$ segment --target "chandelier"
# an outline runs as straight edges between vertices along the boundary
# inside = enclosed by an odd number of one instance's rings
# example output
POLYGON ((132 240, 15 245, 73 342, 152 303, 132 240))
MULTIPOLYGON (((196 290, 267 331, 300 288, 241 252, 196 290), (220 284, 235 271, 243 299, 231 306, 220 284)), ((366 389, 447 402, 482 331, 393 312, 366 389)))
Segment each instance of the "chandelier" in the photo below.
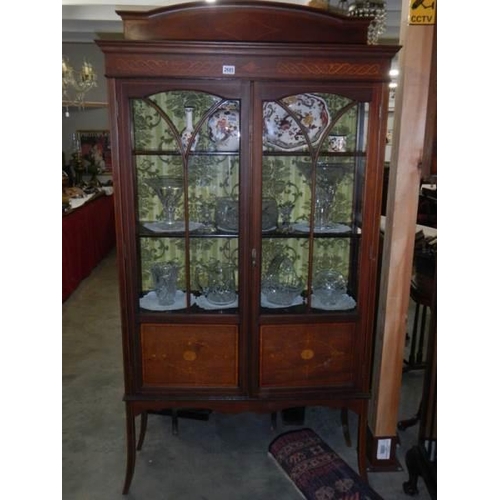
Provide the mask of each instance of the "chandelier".
POLYGON ((329 7, 332 7, 338 11, 345 13, 350 17, 365 18, 373 18, 373 19, 368 28, 368 44, 376 44, 380 35, 386 31, 386 4, 385 0, 360 0, 352 2, 348 0, 328 0, 329 7))
POLYGON ((81 71, 77 72, 71 66, 67 57, 63 55, 62 60, 62 96, 63 104, 66 108, 66 116, 69 117, 69 106, 76 106, 80 109, 83 109, 85 104, 84 100, 87 92, 91 89, 97 86, 97 76, 91 64, 84 60, 81 71))

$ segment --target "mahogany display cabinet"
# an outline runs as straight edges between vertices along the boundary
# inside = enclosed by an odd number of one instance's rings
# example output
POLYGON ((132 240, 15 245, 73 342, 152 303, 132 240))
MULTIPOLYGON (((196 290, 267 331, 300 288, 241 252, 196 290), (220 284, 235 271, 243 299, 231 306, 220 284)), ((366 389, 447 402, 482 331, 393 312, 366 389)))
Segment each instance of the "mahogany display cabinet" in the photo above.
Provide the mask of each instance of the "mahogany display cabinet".
POLYGON ((192 408, 224 412, 275 412, 295 406, 324 406, 354 411, 358 416, 358 462, 360 473, 366 477, 366 437, 376 293, 379 231, 390 65, 399 47, 366 44, 369 22, 307 7, 269 2, 221 2, 209 5, 200 2, 142 12, 118 11, 124 23, 124 40, 97 40, 105 56, 105 72, 108 80, 122 327, 128 454, 124 493, 129 491, 136 458, 136 417, 159 411, 192 408))

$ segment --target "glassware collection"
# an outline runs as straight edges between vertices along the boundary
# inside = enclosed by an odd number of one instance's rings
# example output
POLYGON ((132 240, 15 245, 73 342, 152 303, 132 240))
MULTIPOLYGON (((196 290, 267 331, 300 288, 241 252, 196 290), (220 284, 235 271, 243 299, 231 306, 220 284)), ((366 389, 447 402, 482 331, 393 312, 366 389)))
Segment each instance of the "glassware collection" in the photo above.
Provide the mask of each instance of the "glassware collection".
MULTIPOLYGON (((207 245, 210 238, 227 238, 239 241, 240 219, 239 181, 240 129, 240 114, 239 101, 223 100, 216 106, 217 97, 195 96, 206 99, 203 105, 211 112, 205 113, 198 107, 184 104, 176 107, 179 111, 177 138, 170 141, 174 148, 141 160, 145 166, 137 181, 146 185, 150 198, 153 193, 161 205, 161 211, 154 209, 154 198, 140 207, 139 223, 162 243, 152 240, 152 250, 145 251, 142 258, 144 290, 151 289, 141 298, 141 308, 153 310, 173 310, 192 305, 205 309, 224 309, 238 307, 238 268, 232 260, 221 258, 215 245, 207 245), (203 258, 185 257, 195 243, 205 254, 203 258), (174 255, 180 249, 181 266, 177 260, 160 258, 156 253, 174 255), (183 246, 187 233, 190 247, 183 246), (150 287, 144 274, 149 269, 150 287), (187 265, 190 269, 188 283, 186 279, 187 265), (195 176, 196 168, 200 168, 202 173, 195 176), (201 157, 201 166, 195 161, 201 157), (204 250, 202 241, 208 242, 204 250), (191 299, 186 299, 188 289, 191 299)), ((338 96, 300 94, 263 103, 263 146, 261 236, 275 242, 282 238, 292 238, 297 258, 291 258, 278 250, 267 268, 262 270, 261 289, 261 306, 270 309, 309 305, 314 309, 337 310, 355 307, 356 303, 349 295, 349 277, 339 271, 345 267, 322 269, 311 275, 304 252, 315 251, 317 237, 352 233, 354 226, 350 220, 348 210, 339 213, 340 200, 347 205, 352 204, 353 174, 354 170, 348 134, 333 134, 334 121, 345 102, 337 103, 338 96), (306 251, 304 244, 309 238, 315 243, 306 251), (349 307, 342 303, 342 297, 350 297, 349 307)), ((136 122, 144 124, 144 129, 136 130, 137 141, 148 140, 161 120, 141 116, 136 122)), ((162 133, 160 142, 168 144, 169 136, 162 133)), ((340 260, 348 258, 346 249, 340 260)), ((169 95, 163 95, 163 99, 168 103, 169 95)))

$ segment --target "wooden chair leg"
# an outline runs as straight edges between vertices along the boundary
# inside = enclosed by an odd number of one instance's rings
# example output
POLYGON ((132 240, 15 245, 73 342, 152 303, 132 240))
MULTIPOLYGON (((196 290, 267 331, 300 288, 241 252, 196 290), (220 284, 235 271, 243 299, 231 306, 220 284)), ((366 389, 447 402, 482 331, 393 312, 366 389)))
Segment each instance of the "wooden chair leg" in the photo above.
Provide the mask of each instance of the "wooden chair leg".
POLYGON ((427 307, 423 306, 420 329, 420 334, 418 350, 416 360, 417 364, 421 364, 423 361, 423 357, 424 343, 426 328, 426 317, 427 307))
POLYGON ((172 422, 172 434, 177 436, 178 434, 178 416, 177 409, 173 408, 175 409, 172 409, 172 416, 171 414, 172 422))
POLYGON ((342 408, 341 411, 341 418, 342 428, 345 440, 347 446, 350 447, 352 446, 349 427, 348 413, 348 409, 346 408, 342 408))
POLYGON ((418 321, 420 313, 420 304, 416 302, 414 319, 411 342, 410 353, 408 361, 408 364, 411 368, 415 365, 416 359, 415 360, 416 352, 415 354, 416 348, 416 344, 418 333, 418 321))
POLYGON ((271 428, 273 432, 276 431, 277 427, 277 412, 272 412, 271 415, 271 428))
POLYGON ((367 467, 366 444, 367 435, 368 417, 368 404, 366 401, 361 404, 361 409, 358 415, 358 441, 357 445, 358 459, 358 464, 359 474, 364 481, 368 483, 367 467))

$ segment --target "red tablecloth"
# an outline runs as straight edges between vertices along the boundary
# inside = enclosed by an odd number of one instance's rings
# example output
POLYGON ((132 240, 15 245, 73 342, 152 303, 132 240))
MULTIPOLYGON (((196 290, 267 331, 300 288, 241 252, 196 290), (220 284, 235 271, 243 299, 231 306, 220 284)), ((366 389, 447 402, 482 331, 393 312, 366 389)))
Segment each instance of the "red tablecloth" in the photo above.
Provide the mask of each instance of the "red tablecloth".
POLYGON ((100 261, 114 248, 116 240, 115 233, 113 196, 100 196, 68 214, 63 216, 62 221, 62 300, 65 301, 78 286, 83 279, 87 277, 100 261))

